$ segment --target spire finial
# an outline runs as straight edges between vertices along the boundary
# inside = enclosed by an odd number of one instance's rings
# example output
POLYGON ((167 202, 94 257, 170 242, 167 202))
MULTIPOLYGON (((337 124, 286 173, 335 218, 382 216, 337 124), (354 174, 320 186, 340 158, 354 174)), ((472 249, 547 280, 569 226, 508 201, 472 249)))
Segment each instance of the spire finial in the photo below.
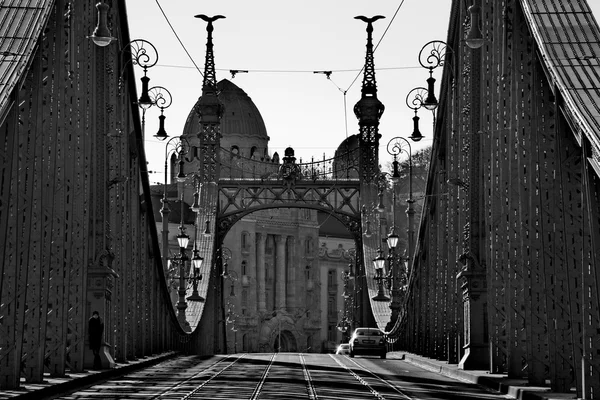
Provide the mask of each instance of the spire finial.
POLYGON ((366 55, 361 93, 361 98, 354 107, 354 112, 359 121, 360 133, 360 137, 359 146, 361 154, 360 174, 362 179, 368 183, 373 181, 377 175, 378 169, 378 142, 380 135, 378 131, 379 120, 384 111, 384 106, 377 98, 372 37, 373 28, 372 23, 386 17, 379 15, 369 18, 360 15, 354 18, 367 23, 367 36, 366 55))
POLYGON ((372 40, 373 22, 386 17, 381 15, 377 15, 370 18, 363 16, 357 16, 354 18, 367 23, 367 34, 366 57, 362 87, 362 95, 371 94, 375 95, 377 90, 376 85, 374 65, 373 46, 372 40))
POLYGON ((202 91, 202 95, 196 105, 196 109, 200 118, 200 132, 198 133, 200 157, 200 165, 198 169, 200 182, 217 182, 219 175, 219 153, 221 133, 220 130, 220 122, 224 112, 224 107, 218 97, 213 48, 212 33, 214 29, 213 22, 226 17, 219 15, 211 17, 201 14, 194 16, 207 22, 207 37, 205 67, 202 91))
POLYGON ((200 116, 200 123, 219 123, 224 110, 222 105, 217 96, 217 84, 213 49, 212 32, 214 31, 213 22, 219 19, 226 18, 222 15, 217 15, 210 17, 203 14, 194 16, 207 22, 207 38, 205 62, 204 75, 202 91, 202 95, 197 106, 197 110, 200 116))
POLYGON ((215 69, 213 48, 212 33, 214 31, 213 22, 226 17, 222 15, 216 15, 212 17, 209 17, 203 14, 195 15, 195 17, 199 18, 207 22, 207 28, 206 26, 207 35, 206 54, 205 61, 203 85, 202 91, 204 96, 205 91, 212 91, 216 93, 217 85, 215 69))

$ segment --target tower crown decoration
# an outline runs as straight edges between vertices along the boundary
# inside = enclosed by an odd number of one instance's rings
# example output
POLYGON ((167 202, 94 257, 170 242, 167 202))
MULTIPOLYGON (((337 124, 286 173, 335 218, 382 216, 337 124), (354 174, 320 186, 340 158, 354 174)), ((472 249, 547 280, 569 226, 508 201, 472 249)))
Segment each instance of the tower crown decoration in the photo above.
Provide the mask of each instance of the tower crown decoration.
POLYGON ((213 22, 226 17, 222 15, 218 15, 210 17, 203 14, 194 16, 207 22, 207 39, 204 72, 202 91, 202 95, 197 104, 197 111, 200 116, 200 123, 218 123, 223 115, 224 111, 224 107, 218 98, 217 85, 214 58, 212 35, 214 29, 213 22))
POLYGON ((373 22, 386 17, 379 15, 370 18, 362 16, 358 16, 354 18, 367 23, 367 35, 366 54, 363 79, 361 93, 361 98, 356 104, 354 108, 354 112, 359 121, 359 126, 373 126, 378 125, 378 122, 385 109, 384 105, 377 99, 377 91, 375 75, 373 48, 372 40, 373 22))

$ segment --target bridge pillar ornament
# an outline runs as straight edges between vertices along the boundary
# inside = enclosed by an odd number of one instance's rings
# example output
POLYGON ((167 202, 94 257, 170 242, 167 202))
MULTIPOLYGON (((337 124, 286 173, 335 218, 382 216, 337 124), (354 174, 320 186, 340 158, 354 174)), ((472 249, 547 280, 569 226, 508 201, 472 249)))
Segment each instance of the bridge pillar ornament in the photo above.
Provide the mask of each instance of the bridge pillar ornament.
POLYGON ((207 22, 207 40, 202 95, 196 106, 200 119, 200 131, 198 137, 200 145, 199 153, 200 161, 200 166, 199 175, 201 182, 215 182, 219 179, 218 160, 221 133, 220 130, 220 122, 224 112, 224 106, 218 98, 217 83, 215 69, 213 48, 212 33, 214 29, 213 22, 217 20, 225 17, 221 15, 211 17, 201 14, 194 16, 207 22))
POLYGON ((372 37, 373 27, 372 23, 386 17, 379 15, 369 18, 360 15, 355 18, 367 23, 367 37, 366 54, 363 79, 361 93, 361 99, 354 105, 354 112, 359 121, 360 132, 359 137, 360 161, 359 167, 361 179, 366 183, 374 182, 377 177, 379 172, 378 153, 378 147, 380 135, 378 131, 379 120, 384 111, 385 107, 377 97, 372 37))

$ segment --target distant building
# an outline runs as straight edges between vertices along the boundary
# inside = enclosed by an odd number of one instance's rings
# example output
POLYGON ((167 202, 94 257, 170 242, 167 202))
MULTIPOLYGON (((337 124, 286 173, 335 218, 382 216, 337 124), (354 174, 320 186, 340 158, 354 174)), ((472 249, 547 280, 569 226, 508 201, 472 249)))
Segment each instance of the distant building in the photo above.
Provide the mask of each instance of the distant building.
MULTIPOLYGON (((287 351, 314 352, 331 351, 343 336, 336 328, 343 305, 341 273, 348 266, 347 257, 339 254, 338 245, 343 244, 344 251, 355 246, 346 231, 346 237, 337 240, 320 236, 319 227, 322 222, 315 210, 294 208, 282 209, 275 208, 250 214, 235 224, 226 236, 224 243, 228 274, 223 290, 228 338, 228 352, 258 352, 287 351)), ((226 108, 221 123, 221 176, 236 179, 259 173, 276 173, 279 166, 279 155, 270 153, 268 146, 269 137, 259 111, 248 95, 228 79, 218 82, 219 98, 226 108)), ((180 192, 190 190, 175 182, 176 159, 169 160, 171 175, 166 188, 171 210, 169 217, 169 248, 173 256, 179 252, 175 239, 181 219, 180 192)), ((158 232, 162 231, 161 201, 164 186, 153 186, 153 203, 158 232)), ((194 106, 189 115, 183 131, 183 137, 196 137, 200 126, 199 119, 194 106)), ((184 223, 191 238, 202 233, 200 227, 194 232, 194 214, 189 210, 190 204, 184 204, 184 223)), ((177 280, 172 280, 173 303, 177 301, 177 280)))

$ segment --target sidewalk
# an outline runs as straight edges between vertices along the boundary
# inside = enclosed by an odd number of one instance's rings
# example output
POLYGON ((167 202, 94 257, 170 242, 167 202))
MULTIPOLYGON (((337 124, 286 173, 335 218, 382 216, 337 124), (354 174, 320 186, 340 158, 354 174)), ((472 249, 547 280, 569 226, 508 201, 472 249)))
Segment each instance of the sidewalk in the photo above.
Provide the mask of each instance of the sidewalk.
POLYGON ((400 359, 427 370, 456 379, 476 384, 485 387, 521 400, 555 400, 576 399, 576 394, 555 393, 551 393, 549 387, 541 387, 529 386, 526 379, 509 379, 506 375, 500 374, 492 374, 486 371, 468 371, 460 369, 456 364, 448 364, 447 362, 435 360, 404 352, 390 352, 387 357, 400 359))
POLYGON ((176 356, 178 352, 168 352, 162 354, 141 358, 137 360, 126 363, 117 364, 115 368, 103 370, 88 370, 78 373, 68 373, 66 377, 56 378, 52 377, 48 374, 44 374, 44 382, 38 384, 28 383, 22 380, 20 389, 14 390, 0 390, 0 400, 10 399, 29 400, 38 400, 62 394, 89 386, 101 381, 114 378, 141 369, 146 368, 176 356))

